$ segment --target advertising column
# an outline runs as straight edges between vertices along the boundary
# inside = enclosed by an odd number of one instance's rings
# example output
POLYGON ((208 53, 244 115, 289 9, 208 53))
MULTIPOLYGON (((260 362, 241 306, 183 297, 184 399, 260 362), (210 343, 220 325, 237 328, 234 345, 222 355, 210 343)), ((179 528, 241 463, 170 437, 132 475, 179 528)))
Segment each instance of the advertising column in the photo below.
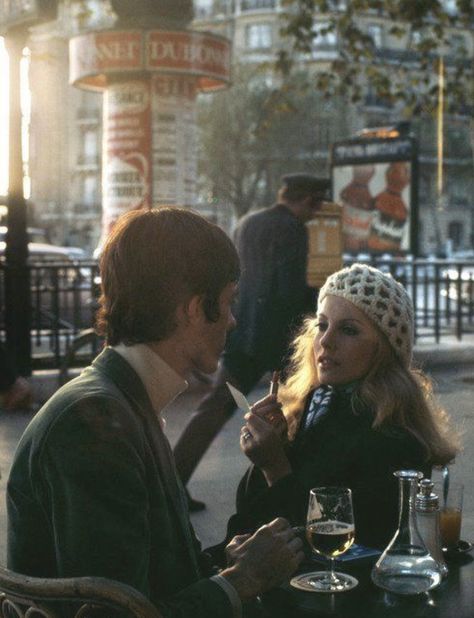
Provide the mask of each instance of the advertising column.
POLYGON ((197 157, 196 152, 196 120, 195 101, 197 93, 215 91, 226 87, 230 79, 230 42, 225 38, 211 34, 185 30, 169 31, 163 30, 125 31, 112 30, 83 34, 70 40, 70 82, 81 88, 104 92, 104 127, 102 185, 103 195, 103 218, 102 241, 122 213, 132 209, 156 207, 166 205, 190 206, 196 202, 197 157))

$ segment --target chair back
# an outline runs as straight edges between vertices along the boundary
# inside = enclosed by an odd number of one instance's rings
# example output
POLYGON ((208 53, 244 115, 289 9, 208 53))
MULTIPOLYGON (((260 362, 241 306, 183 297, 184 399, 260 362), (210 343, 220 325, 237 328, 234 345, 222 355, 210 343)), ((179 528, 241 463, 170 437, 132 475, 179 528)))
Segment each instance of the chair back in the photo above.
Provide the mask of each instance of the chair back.
POLYGON ((145 596, 132 587, 122 583, 101 577, 53 578, 46 579, 21 575, 0 566, 0 618, 77 618, 126 618, 162 618, 161 614, 145 596))

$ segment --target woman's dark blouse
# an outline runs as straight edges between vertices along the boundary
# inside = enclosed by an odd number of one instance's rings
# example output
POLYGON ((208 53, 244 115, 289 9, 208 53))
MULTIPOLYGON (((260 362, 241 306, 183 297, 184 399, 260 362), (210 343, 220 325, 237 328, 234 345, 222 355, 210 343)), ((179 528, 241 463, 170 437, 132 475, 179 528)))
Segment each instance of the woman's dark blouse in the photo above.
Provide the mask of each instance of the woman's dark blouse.
POLYGON ((352 488, 357 542, 368 546, 385 548, 397 528, 398 518, 398 483, 392 472, 401 469, 417 469, 426 472, 428 468, 423 448, 409 432, 400 428, 372 429, 372 417, 366 413, 354 413, 351 403, 350 394, 336 392, 333 396, 328 413, 314 426, 306 430, 300 428, 288 452, 293 472, 268 488, 260 469, 251 466, 239 484, 237 495, 237 512, 229 521, 228 538, 236 534, 251 531, 278 516, 287 517, 293 525, 305 525, 309 489, 319 486, 343 486, 352 488))

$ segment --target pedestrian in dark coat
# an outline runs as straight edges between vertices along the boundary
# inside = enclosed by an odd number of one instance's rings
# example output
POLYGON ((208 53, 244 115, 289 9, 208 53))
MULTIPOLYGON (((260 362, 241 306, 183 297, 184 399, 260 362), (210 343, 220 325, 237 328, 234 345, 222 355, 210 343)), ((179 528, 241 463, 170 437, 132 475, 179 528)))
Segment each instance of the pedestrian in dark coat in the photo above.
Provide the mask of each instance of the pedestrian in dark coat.
POLYGON ((307 285, 308 236, 305 224, 320 208, 329 188, 329 181, 304 174, 293 174, 282 177, 282 186, 278 194, 278 203, 269 208, 248 214, 239 223, 235 232, 235 240, 241 263, 241 275, 238 298, 235 310, 237 326, 230 334, 212 392, 204 400, 178 440, 174 450, 178 471, 185 485, 210 444, 236 408, 226 384, 227 380, 245 393, 249 393, 266 372, 279 369, 284 365, 289 343, 304 315, 315 310, 316 290, 307 285))
POLYGON ((26 379, 18 374, 13 363, 9 357, 7 350, 0 343, 0 407, 9 410, 26 409, 30 407, 32 400, 32 390, 30 385, 26 379))

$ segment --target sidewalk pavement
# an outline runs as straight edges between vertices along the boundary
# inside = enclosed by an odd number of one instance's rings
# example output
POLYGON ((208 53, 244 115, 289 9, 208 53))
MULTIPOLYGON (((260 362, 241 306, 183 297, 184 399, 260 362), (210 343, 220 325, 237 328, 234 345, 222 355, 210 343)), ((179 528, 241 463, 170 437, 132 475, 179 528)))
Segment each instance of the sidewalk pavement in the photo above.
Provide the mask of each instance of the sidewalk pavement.
MULTIPOLYGON (((456 425, 462 430, 464 448, 452 470, 452 477, 465 483, 465 495, 462 534, 463 539, 474 541, 474 494, 472 481, 474 470, 474 409, 472 403, 474 396, 474 334, 461 342, 451 339, 438 344, 428 341, 419 343, 415 350, 415 361, 434 378, 437 393, 443 406, 450 412, 456 425)), ((224 427, 211 446, 190 481, 190 491, 193 496, 206 502, 206 510, 192 515, 193 524, 205 547, 224 539, 227 519, 234 511, 234 497, 238 482, 249 464, 240 450, 238 437, 243 421, 242 415, 238 410, 224 427)), ((0 564, 5 564, 6 520, 4 497, 7 477, 14 451, 22 432, 32 416, 32 412, 0 412, 0 468, 2 475, 0 483, 0 564)), ((188 390, 169 407, 165 416, 167 423, 166 432, 173 446, 192 412, 208 389, 203 383, 193 382, 188 390)), ((58 386, 56 372, 37 372, 31 378, 37 406, 46 400, 58 386)), ((267 392, 269 376, 248 396, 251 403, 262 397, 267 392)))
MULTIPOLYGON (((415 346, 414 357, 416 364, 424 369, 429 370, 446 366, 474 364, 474 333, 464 336, 460 342, 453 336, 444 336, 441 342, 436 343, 432 337, 419 340, 415 346)), ((36 407, 43 404, 59 387, 58 372, 54 370, 42 370, 34 372, 30 379, 32 385, 36 407)), ((70 375, 76 375, 79 371, 73 370, 70 375)))
POLYGON ((474 331, 472 334, 464 335, 461 341, 452 336, 446 336, 438 343, 431 338, 421 339, 417 341, 414 350, 414 358, 416 363, 428 371, 437 368, 444 366, 461 365, 474 363, 474 331))

